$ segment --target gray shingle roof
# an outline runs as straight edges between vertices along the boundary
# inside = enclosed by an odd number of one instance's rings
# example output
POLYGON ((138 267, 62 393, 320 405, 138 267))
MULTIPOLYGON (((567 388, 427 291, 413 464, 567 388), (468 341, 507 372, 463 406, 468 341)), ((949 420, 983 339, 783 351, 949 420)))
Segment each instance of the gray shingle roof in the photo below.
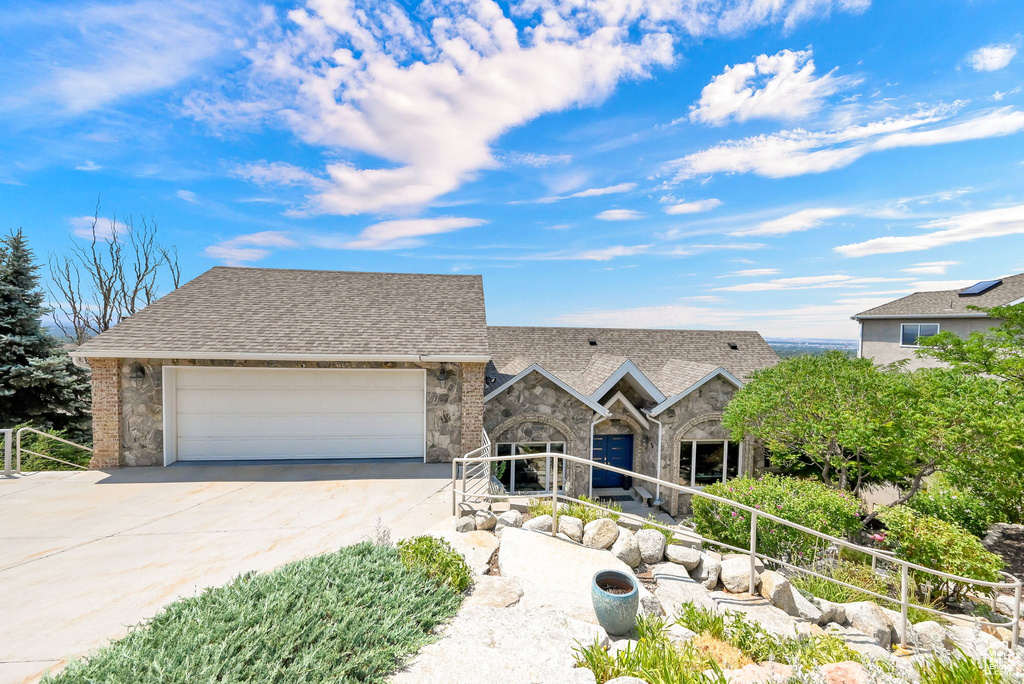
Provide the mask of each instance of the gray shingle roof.
POLYGON ((531 327, 489 326, 489 346, 493 362, 488 371, 498 380, 487 388, 491 393, 530 365, 536 363, 579 392, 589 396, 628 358, 667 396, 678 394, 720 366, 739 378, 747 378, 753 371, 778 363, 778 356, 757 332, 745 331, 531 327), (589 339, 595 340, 597 345, 591 346, 589 339), (730 342, 738 348, 730 349, 730 342))
POLYGON ((478 275, 437 275, 214 267, 109 330, 88 341, 74 353, 81 356, 126 351, 137 357, 160 357, 163 352, 259 355, 264 354, 342 355, 414 355, 489 356, 482 277, 478 275))
POLYGON ((1000 285, 980 295, 960 297, 958 293, 964 289, 923 292, 918 292, 859 313, 854 318, 865 316, 920 316, 933 315, 937 316, 978 313, 966 308, 971 305, 986 308, 1004 305, 1024 297, 1024 273, 1003 278, 1000 285))

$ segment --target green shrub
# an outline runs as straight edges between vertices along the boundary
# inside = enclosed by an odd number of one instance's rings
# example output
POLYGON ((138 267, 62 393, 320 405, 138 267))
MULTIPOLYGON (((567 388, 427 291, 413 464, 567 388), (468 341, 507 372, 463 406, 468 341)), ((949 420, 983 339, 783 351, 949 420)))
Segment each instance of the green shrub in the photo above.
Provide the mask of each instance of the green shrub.
POLYGON ((407 567, 421 571, 441 586, 447 586, 460 593, 465 592, 472 584, 471 573, 462 556, 445 540, 427 535, 401 540, 397 546, 401 561, 407 567))
MULTIPOLYGON (((610 513, 576 502, 559 503, 559 515, 569 516, 579 518, 586 524, 600 518, 609 518, 618 522, 622 510, 621 505, 615 501, 595 500, 584 495, 578 497, 580 501, 597 504, 614 511, 610 513)), ((552 515, 551 499, 530 499, 528 503, 528 511, 531 516, 536 517, 543 515, 552 515)))
MULTIPOLYGON (((822 483, 768 474, 760 479, 745 477, 704 487, 704 492, 732 500, 836 537, 849 538, 860 529, 859 503, 850 493, 830 489, 822 483)), ((697 531, 703 536, 740 548, 748 548, 750 541, 750 518, 748 513, 725 504, 694 496, 692 506, 697 531)), ((765 519, 758 519, 758 552, 799 564, 811 563, 827 545, 816 537, 765 519)))
POLYGON ((961 651, 949 658, 937 657, 915 663, 914 666, 920 677, 921 684, 1016 684, 1022 680, 1007 671, 1001 664, 994 660, 980 660, 970 657, 961 651))
POLYGON ((944 521, 958 525, 977 537, 984 537, 991 523, 1000 521, 1001 516, 998 506, 994 503, 973 493, 960 490, 940 479, 929 486, 927 490, 917 494, 906 504, 920 513, 934 517, 944 521))
MULTIPOLYGON (((999 556, 986 550, 977 538, 958 526, 931 516, 921 514, 905 506, 886 509, 877 518, 887 526, 885 544, 900 558, 922 566, 977 580, 994 582, 1000 579, 999 572, 1004 564, 999 556)), ((955 598, 971 587, 969 585, 946 581, 939 586, 940 592, 955 598)), ((920 582, 936 582, 937 578, 922 572, 916 579, 920 582)))
MULTIPOLYGON (((23 436, 21 442, 23 450, 27 450, 61 459, 80 466, 87 467, 91 459, 91 454, 83 450, 34 433, 26 432, 23 436)), ((25 472, 71 470, 77 470, 73 467, 50 459, 24 453, 21 463, 21 469, 25 472)), ((75 436, 69 436, 66 430, 44 430, 49 434, 76 442, 75 436)), ((16 434, 18 429, 25 427, 36 427, 30 424, 22 424, 14 428, 16 434)))

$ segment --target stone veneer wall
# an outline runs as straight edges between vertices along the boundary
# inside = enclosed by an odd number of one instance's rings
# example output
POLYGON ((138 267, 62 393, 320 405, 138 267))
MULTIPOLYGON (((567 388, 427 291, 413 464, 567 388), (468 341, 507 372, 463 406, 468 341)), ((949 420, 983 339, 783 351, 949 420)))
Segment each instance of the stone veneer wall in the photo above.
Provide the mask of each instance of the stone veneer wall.
POLYGON ((89 465, 89 469, 106 469, 119 467, 122 436, 120 415, 122 403, 120 365, 120 359, 97 358, 90 359, 92 396, 93 444, 93 455, 89 465))
POLYGON ((463 418, 461 428, 461 452, 455 456, 463 455, 482 446, 482 434, 484 426, 484 409, 485 373, 486 363, 463 363, 461 367, 462 380, 461 385, 461 402, 463 418))
MULTIPOLYGON (((165 365, 193 367, 228 367, 323 368, 327 369, 368 368, 426 369, 427 462, 446 462, 465 453, 467 444, 479 446, 480 432, 483 378, 483 364, 444 364, 446 379, 443 383, 437 379, 442 364, 432 363, 423 364, 379 362, 300 362, 144 359, 122 359, 112 368, 115 377, 120 376, 120 404, 124 409, 119 426, 120 464, 130 466, 153 466, 163 464, 163 423, 162 370, 165 365), (138 362, 145 371, 144 379, 130 380, 131 369, 138 362), (464 386, 472 389, 466 395, 467 404, 463 403, 464 386), (481 387, 478 400, 473 387, 481 387)), ((90 360, 93 367, 94 398, 98 365, 103 359, 90 360)), ((94 407, 94 432, 98 426, 94 407)))

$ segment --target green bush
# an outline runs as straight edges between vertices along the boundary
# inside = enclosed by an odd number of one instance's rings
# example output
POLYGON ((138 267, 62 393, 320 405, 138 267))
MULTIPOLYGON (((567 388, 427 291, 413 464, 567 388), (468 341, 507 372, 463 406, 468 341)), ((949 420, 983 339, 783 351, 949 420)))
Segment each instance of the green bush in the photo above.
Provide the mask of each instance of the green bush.
POLYGON ((918 512, 958 525, 977 537, 984 537, 991 523, 1000 521, 1001 516, 998 506, 994 503, 973 493, 960 490, 939 479, 926 490, 915 495, 907 505, 918 512))
MULTIPOLYGON (((745 477, 704 487, 704 492, 735 501, 835 537, 848 538, 860 529, 859 503, 850 493, 830 489, 822 483, 768 474, 760 479, 745 477)), ((750 518, 748 512, 695 495, 691 503, 697 531, 704 537, 744 549, 750 546, 750 518)), ((811 563, 827 545, 816 537, 762 518, 758 522, 758 552, 799 564, 811 563)))
POLYGON ((1020 678, 1010 673, 1004 665, 994 660, 980 660, 970 657, 961 651, 949 658, 938 657, 918 662, 913 665, 920 677, 921 684, 1014 684, 1020 682, 1020 678))
POLYGON ((445 540, 425 535, 400 541, 397 546, 401 561, 407 567, 421 571, 440 585, 449 587, 460 593, 467 591, 472 583, 470 571, 463 557, 445 540))
MULTIPOLYGON (((609 509, 615 512, 610 513, 577 502, 559 503, 559 515, 575 517, 581 519, 585 525, 599 518, 609 518, 618 522, 622 510, 621 505, 615 501, 595 500, 584 495, 578 497, 580 501, 597 504, 609 509)), ((528 512, 533 517, 538 517, 544 515, 552 515, 551 499, 530 499, 528 503, 528 512)))
MULTIPOLYGON (((23 450, 31 451, 61 459, 87 468, 92 455, 86 451, 34 433, 26 432, 23 436, 21 442, 23 450)), ((50 459, 24 453, 21 463, 21 469, 25 472, 71 470, 77 470, 73 467, 50 459)), ((76 442, 75 436, 69 436, 66 430, 44 430, 49 434, 76 442)), ((15 427, 15 435, 20 428, 27 427, 36 427, 31 424, 23 424, 15 427)))
MULTIPOLYGON (((978 539, 959 526, 928 515, 921 514, 905 506, 886 509, 877 518, 887 526, 885 544, 900 558, 922 566, 977 580, 994 582, 1000 579, 999 572, 1004 564, 999 556, 986 550, 978 539)), ((948 581, 939 586, 939 591, 954 598, 959 596, 971 586, 948 581)), ((920 582, 936 582, 937 578, 922 572, 916 579, 920 582)))

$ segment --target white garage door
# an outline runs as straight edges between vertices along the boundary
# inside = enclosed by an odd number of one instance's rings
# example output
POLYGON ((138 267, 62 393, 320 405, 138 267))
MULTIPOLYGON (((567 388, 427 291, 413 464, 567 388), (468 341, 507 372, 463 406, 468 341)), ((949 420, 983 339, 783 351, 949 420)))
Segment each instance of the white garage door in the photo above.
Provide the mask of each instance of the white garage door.
POLYGON ((424 425, 425 417, 424 372, 419 370, 360 370, 225 368, 173 368, 165 378, 168 405, 175 409, 168 413, 169 461, 210 460, 366 458, 424 457, 425 448, 424 425))

